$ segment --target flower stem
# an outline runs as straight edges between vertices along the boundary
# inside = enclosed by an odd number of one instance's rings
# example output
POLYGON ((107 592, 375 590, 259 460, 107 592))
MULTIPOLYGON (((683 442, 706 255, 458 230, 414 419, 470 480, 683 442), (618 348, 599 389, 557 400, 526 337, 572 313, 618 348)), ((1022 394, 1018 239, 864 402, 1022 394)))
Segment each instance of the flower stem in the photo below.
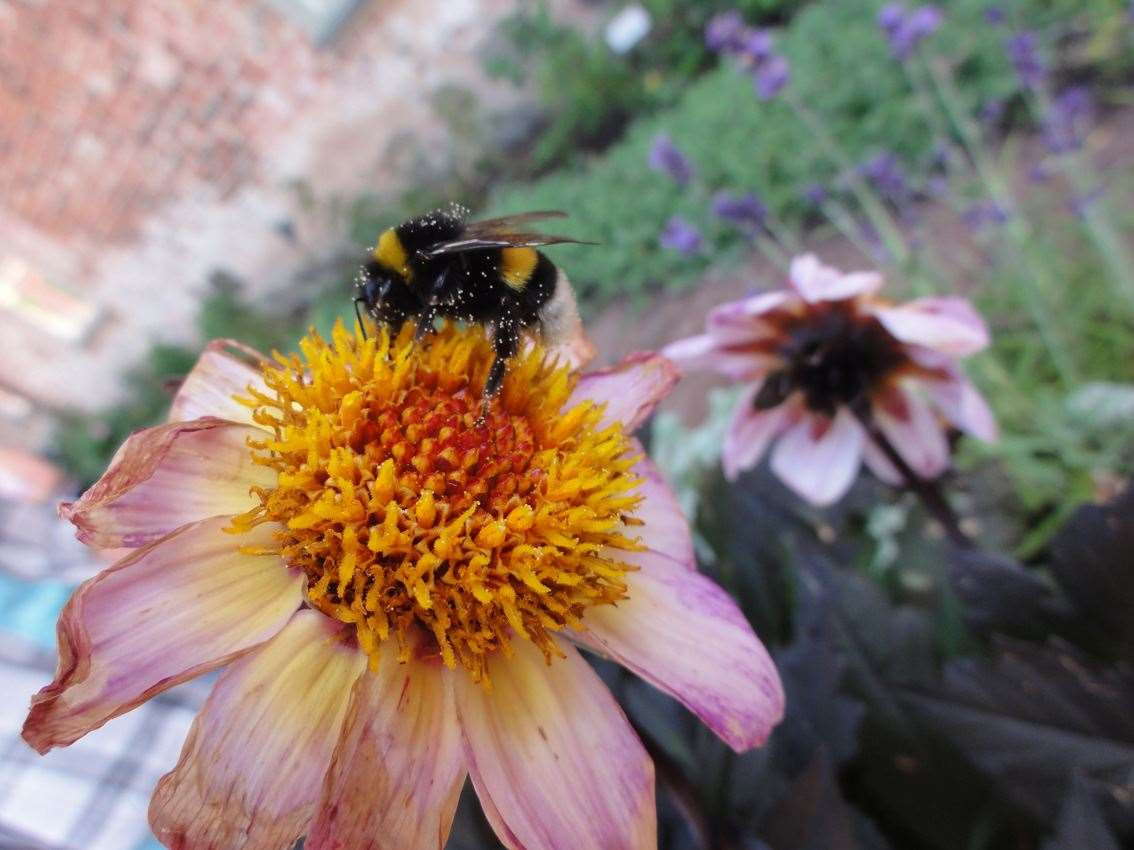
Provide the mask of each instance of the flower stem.
POLYGON ((866 431, 868 437, 900 474, 907 489, 917 497, 927 512, 940 523, 950 541, 959 548, 968 549, 975 548, 974 542, 962 529, 957 515, 944 496, 936 481, 928 480, 917 475, 873 420, 868 411, 852 410, 854 414, 866 431))

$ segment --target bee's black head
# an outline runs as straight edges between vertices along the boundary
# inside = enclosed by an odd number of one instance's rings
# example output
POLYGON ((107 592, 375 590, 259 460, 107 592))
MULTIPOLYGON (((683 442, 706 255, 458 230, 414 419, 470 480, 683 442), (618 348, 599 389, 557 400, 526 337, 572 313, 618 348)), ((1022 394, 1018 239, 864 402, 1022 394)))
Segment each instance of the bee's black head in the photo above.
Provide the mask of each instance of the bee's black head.
POLYGON ((374 260, 370 260, 363 266, 355 280, 356 294, 356 303, 362 306, 365 312, 378 322, 396 327, 400 327, 407 317, 415 312, 416 300, 400 276, 374 260))

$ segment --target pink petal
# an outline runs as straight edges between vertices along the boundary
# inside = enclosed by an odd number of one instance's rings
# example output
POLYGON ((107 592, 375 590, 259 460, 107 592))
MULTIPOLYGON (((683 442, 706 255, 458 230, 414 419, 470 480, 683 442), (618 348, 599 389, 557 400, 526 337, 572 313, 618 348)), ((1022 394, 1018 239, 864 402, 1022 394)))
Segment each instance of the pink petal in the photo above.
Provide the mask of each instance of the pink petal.
POLYGON ((644 480, 637 492, 642 496, 642 501, 634 512, 634 516, 643 522, 644 526, 630 527, 627 533, 638 538, 652 551, 666 556, 690 568, 695 569, 695 555, 689 523, 676 497, 656 465, 646 456, 644 448, 636 442, 636 449, 642 455, 633 472, 644 480))
POLYGON ((185 527, 151 545, 138 550, 80 586, 61 613, 58 628, 60 660, 55 680, 35 696, 22 735, 39 752, 68 744, 164 690, 224 664, 271 638, 283 627, 302 600, 303 576, 284 567, 276 555, 250 555, 239 552, 241 545, 269 545, 274 530, 266 524, 240 536, 223 533, 227 518, 215 518, 185 527))
POLYGON ((753 327, 751 319, 760 317, 795 300, 793 294, 785 290, 776 290, 754 294, 744 299, 719 305, 709 313, 707 324, 710 332, 720 329, 725 330, 739 325, 753 327))
POLYGON ((722 463, 726 478, 734 481, 744 470, 754 467, 759 461, 773 439, 789 426, 798 414, 798 408, 789 401, 769 410, 755 410, 754 400, 764 382, 760 382, 749 388, 740 398, 734 412, 722 449, 722 463))
POLYGON ((989 344, 989 335, 984 321, 968 301, 957 297, 926 297, 896 306, 875 308, 872 312, 892 336, 905 343, 922 345, 948 355, 965 356, 981 350, 989 344))
POLYGON ((249 489, 254 485, 269 487, 275 484, 275 471, 252 463, 247 440, 266 436, 261 429, 216 419, 200 419, 184 423, 169 423, 132 434, 115 455, 103 476, 77 502, 61 504, 60 514, 78 527, 77 538, 90 545, 107 548, 140 546, 153 541, 187 523, 213 516, 238 514, 251 508, 256 502, 249 489))
POLYGON ((266 391, 258 366, 265 358, 256 351, 234 340, 215 340, 208 345, 182 384, 172 402, 169 417, 170 422, 184 421, 209 416, 252 425, 251 409, 235 401, 234 396, 248 397, 247 388, 251 385, 262 391, 266 391))
POLYGON ((401 664, 393 641, 386 641, 377 673, 363 675, 355 685, 340 741, 335 750, 305 847, 309 850, 383 850, 387 848, 442 848, 448 836, 466 772, 462 742, 451 693, 438 663, 415 660, 401 664))
POLYGON ((873 272, 857 272, 845 274, 834 268, 823 264, 815 255, 808 254, 796 258, 792 261, 789 272, 789 279, 792 286, 802 298, 810 303, 825 301, 843 300, 875 292, 883 285, 883 278, 880 274, 873 272))
POLYGON ((717 341, 708 333, 671 342, 662 349, 662 355, 671 360, 683 369, 687 370, 710 369, 715 368, 719 349, 717 341))
POLYGON ((342 726, 352 686, 365 669, 365 657, 353 643, 343 642, 341 624, 311 609, 299 612, 283 630, 260 650, 239 660, 223 673, 191 728, 176 768, 159 780, 148 813, 154 834, 168 847, 219 850, 286 850, 307 829, 342 726))
POLYGON ((647 681, 678 699, 738 753, 762 744, 783 715, 785 694, 772 660, 733 600, 709 578, 653 553, 634 553, 630 559, 641 568, 628 575, 629 598, 613 606, 590 607, 582 617, 587 630, 575 636, 581 643, 616 660, 647 681))
POLYGON ((945 470, 949 463, 949 449, 942 426, 927 402, 920 396, 903 387, 894 387, 874 398, 874 415, 876 424, 894 448, 918 476, 927 479, 935 478, 945 470))
POLYGON ((957 370, 951 379, 936 381, 924 381, 923 385, 932 404, 949 420, 961 430, 987 442, 995 442, 998 438, 998 427, 995 417, 986 400, 969 379, 957 370))
POLYGON ((492 690, 474 682, 460 669, 452 677, 469 770, 484 812, 501 842, 511 850, 657 850, 653 765, 607 687, 570 644, 559 643, 565 656, 547 663, 533 644, 517 639, 513 658, 496 655, 489 662, 492 690))
POLYGON ((868 439, 863 444, 863 461, 873 474, 882 482, 893 487, 901 487, 907 484, 903 476, 880 449, 875 445, 873 441, 868 439))
POLYGON ((842 497, 852 484, 859 468, 864 438, 863 429, 848 410, 840 409, 834 420, 812 415, 802 419, 780 438, 772 454, 771 468, 792 490, 816 506, 828 505, 842 497))
POLYGON ((642 352, 628 356, 616 367, 584 374, 566 405, 567 409, 585 399, 607 404, 601 426, 605 427, 614 422, 621 422, 625 432, 632 432, 646 420, 658 404, 673 388, 680 376, 676 366, 665 357, 654 353, 642 352))

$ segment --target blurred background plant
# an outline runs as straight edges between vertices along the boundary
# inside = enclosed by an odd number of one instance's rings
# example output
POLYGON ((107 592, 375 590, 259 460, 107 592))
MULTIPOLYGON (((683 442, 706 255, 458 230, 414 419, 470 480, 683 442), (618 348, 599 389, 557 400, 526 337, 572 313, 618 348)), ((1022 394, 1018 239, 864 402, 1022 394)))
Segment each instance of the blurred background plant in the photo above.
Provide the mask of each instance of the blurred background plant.
MULTIPOLYGON (((352 319, 348 293, 357 260, 381 228, 442 202, 462 201, 484 215, 550 208, 567 211, 571 233, 599 245, 557 249, 606 357, 695 333, 707 306, 781 283, 787 256, 814 247, 839 266, 882 268, 895 296, 959 293, 976 303, 993 328, 993 346, 969 370, 996 410, 1003 436, 993 447, 962 440, 945 489, 981 548, 959 553, 912 499, 865 476, 837 507, 820 512, 796 500, 762 468, 728 485, 717 468, 721 436, 735 393, 688 380, 645 436, 695 522, 699 560, 737 599, 776 655, 788 687, 789 715, 766 749, 740 757, 729 754, 673 702, 599 664, 656 753, 664 848, 891 848, 937 850, 1117 848, 1134 843, 1134 559, 1134 506, 1128 485, 1134 465, 1134 103, 1134 32, 1129 5, 1119 0, 948 0, 935 6, 859 0, 650 0, 588 3, 566 16, 553 3, 525 3, 500 19, 479 58, 508 98, 489 98, 459 79, 436 88, 429 103, 457 145, 442 167, 416 160, 412 138, 399 144, 411 188, 339 198, 332 213, 345 238, 288 292, 268 302, 231 271, 218 266, 196 316, 197 342, 156 342, 125 378, 125 400, 98 412, 61 414, 52 444, 57 460, 80 485, 93 481, 127 432, 161 420, 173 386, 207 339, 227 335, 259 348, 288 348, 304 328, 352 319), (649 24, 628 41, 615 24, 630 9, 649 24)), ((451 847, 490 847, 474 807, 463 806, 451 847)))

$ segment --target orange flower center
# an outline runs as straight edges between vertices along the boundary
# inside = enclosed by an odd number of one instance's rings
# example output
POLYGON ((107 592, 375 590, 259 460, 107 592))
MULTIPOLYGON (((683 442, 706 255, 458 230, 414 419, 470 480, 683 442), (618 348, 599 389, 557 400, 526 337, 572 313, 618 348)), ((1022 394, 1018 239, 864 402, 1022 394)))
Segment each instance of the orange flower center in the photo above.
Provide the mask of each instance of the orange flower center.
POLYGON ((600 426, 602 408, 587 400, 564 410, 576 382, 568 369, 550 362, 538 347, 513 359, 501 393, 481 422, 481 392, 494 354, 480 328, 460 330, 451 325, 415 346, 409 325, 394 339, 383 329, 367 340, 338 325, 329 344, 313 332, 300 342, 302 356, 277 357, 263 372, 268 394, 250 388, 255 421, 272 434, 250 444, 255 462, 278 472, 275 488, 254 490, 260 505, 233 521, 236 532, 266 521, 281 525, 276 552, 306 574, 308 603, 329 616, 353 625, 360 646, 376 665, 378 644, 394 636, 404 660, 426 641, 451 668, 461 663, 477 681, 484 678, 487 655, 500 650, 508 654, 514 635, 534 641, 549 659, 558 652, 550 634, 565 627, 580 627, 583 610, 594 604, 613 604, 626 595, 625 573, 633 568, 618 558, 619 551, 642 548, 627 534, 637 502, 631 445, 620 425, 600 426))

